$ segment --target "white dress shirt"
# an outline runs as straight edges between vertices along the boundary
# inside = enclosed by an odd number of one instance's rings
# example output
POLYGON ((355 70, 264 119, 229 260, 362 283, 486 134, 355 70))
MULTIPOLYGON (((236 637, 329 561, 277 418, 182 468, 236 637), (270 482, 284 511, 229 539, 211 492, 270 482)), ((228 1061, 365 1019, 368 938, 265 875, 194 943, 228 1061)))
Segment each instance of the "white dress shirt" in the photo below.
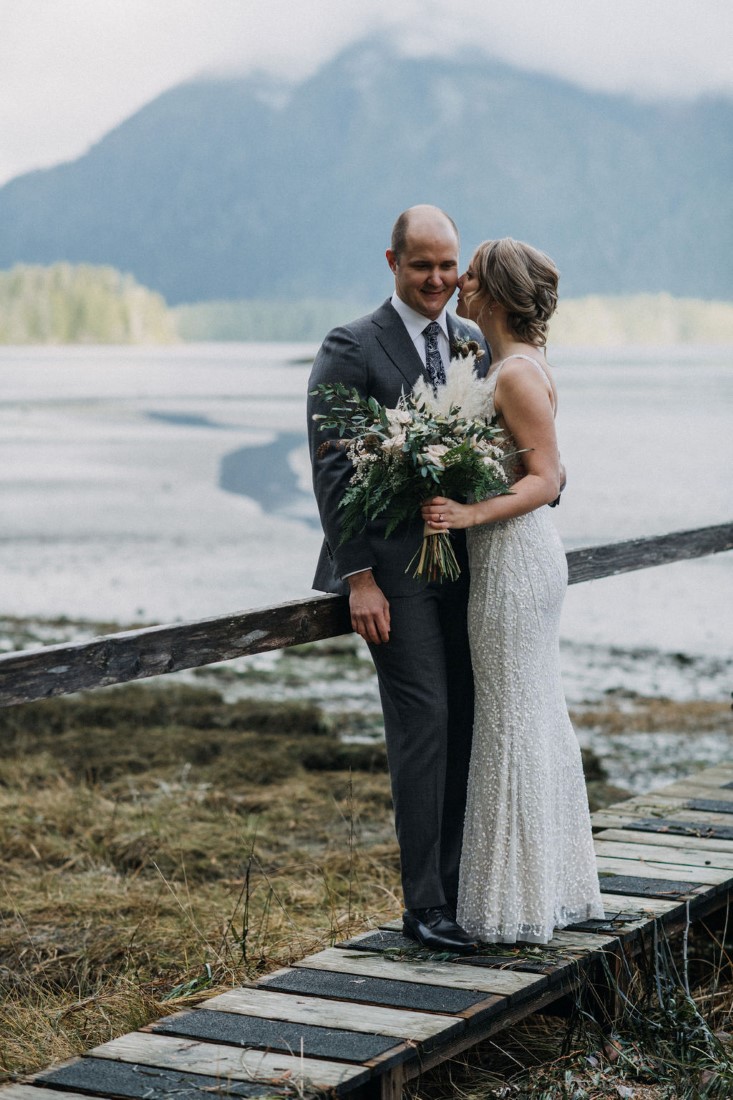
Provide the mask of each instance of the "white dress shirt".
MULTIPOLYGON (((425 338, 423 334, 424 329, 432 320, 417 312, 403 302, 394 291, 391 299, 391 303, 403 322, 418 352, 424 367, 426 363, 426 355, 425 338)), ((435 319, 441 330, 438 339, 438 345, 444 368, 446 372, 450 361, 450 348, 446 314, 446 307, 444 307, 440 315, 435 319)))

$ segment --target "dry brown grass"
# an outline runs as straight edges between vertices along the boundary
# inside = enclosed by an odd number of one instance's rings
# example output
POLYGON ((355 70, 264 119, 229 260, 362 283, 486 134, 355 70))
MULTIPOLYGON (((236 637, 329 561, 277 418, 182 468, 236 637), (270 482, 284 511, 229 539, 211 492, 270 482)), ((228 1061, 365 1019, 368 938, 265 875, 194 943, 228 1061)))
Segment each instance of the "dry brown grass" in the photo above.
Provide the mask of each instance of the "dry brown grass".
POLYGON ((692 733, 716 732, 730 728, 730 703, 722 700, 691 700, 680 702, 662 698, 635 696, 628 699, 618 699, 588 708, 576 707, 571 715, 575 727, 594 727, 608 734, 639 732, 649 733, 688 730, 692 733))
POLYGON ((57 700, 3 713, 0 777, 0 981, 2 987, 0 1068, 7 1073, 28 1072, 143 1024, 181 1003, 181 995, 229 987, 340 939, 397 910, 398 864, 382 750, 355 746, 351 756, 357 762, 380 765, 375 772, 343 770, 344 750, 313 707, 223 706, 214 693, 176 687, 166 690, 136 686, 79 699, 57 700))

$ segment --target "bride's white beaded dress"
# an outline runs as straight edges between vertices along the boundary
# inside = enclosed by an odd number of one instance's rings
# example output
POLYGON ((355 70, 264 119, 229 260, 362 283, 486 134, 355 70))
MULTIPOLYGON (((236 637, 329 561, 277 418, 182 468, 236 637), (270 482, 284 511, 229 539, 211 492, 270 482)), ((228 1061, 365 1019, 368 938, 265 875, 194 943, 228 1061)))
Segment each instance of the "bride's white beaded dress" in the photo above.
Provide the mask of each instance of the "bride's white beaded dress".
MULTIPOLYGON (((469 933, 486 942, 549 942, 555 929, 582 920, 603 917, 580 750, 567 710, 559 667, 559 621, 568 574, 565 554, 549 508, 542 507, 525 515, 467 530, 471 578, 468 618, 475 686, 475 718, 457 912, 458 921, 469 933)), ((488 416, 493 416, 496 383, 505 360, 494 367, 487 380, 488 416)), ((507 461, 510 484, 522 476, 521 458, 507 461)), ((540 363, 527 356, 511 357, 527 359, 548 378, 540 363)))

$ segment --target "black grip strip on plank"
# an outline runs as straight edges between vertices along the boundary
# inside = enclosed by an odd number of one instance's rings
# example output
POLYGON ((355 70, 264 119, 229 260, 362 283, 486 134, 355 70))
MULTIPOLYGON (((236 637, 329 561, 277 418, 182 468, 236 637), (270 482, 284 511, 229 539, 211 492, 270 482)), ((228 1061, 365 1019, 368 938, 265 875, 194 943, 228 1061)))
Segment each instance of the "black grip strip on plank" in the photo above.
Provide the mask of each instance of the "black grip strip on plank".
POLYGON ((622 876, 601 874, 599 878, 601 892, 639 896, 676 899, 697 891, 700 887, 700 883, 631 876, 622 876))
POLYGON ((658 833, 664 833, 701 838, 733 840, 733 825, 722 825, 703 822, 689 822, 671 818, 650 818, 648 819, 640 819, 622 826, 624 830, 658 833))
POLYGON ((690 800, 687 804, 688 809, 706 812, 729 814, 733 814, 733 800, 721 800, 696 798, 690 800))
POLYGON ((253 1098, 266 1097, 272 1100, 279 1095, 285 1097, 291 1095, 289 1091, 278 1092, 273 1085, 233 1081, 229 1079, 89 1056, 34 1075, 34 1083, 130 1100, 172 1100, 213 1100, 218 1096, 253 1098))
MULTIPOLYGON (((351 1031, 309 1024, 301 1024, 220 1011, 199 1009, 163 1018, 152 1027, 152 1032, 197 1038, 202 1040, 285 1052, 297 1055, 302 1051, 305 1056, 359 1063, 367 1062, 401 1045, 399 1039, 382 1035, 351 1031)), ((397 1060, 402 1061, 409 1051, 397 1060)))
MULTIPOLYGON (((262 988, 328 997, 348 1001, 369 1003, 385 1006, 446 1014, 459 1014, 484 1001, 490 1000, 492 995, 476 990, 469 990, 396 980, 366 977, 353 974, 307 968, 298 968, 263 979, 257 985, 262 988)), ((506 1007, 507 997, 495 997, 498 1006, 506 1007)))

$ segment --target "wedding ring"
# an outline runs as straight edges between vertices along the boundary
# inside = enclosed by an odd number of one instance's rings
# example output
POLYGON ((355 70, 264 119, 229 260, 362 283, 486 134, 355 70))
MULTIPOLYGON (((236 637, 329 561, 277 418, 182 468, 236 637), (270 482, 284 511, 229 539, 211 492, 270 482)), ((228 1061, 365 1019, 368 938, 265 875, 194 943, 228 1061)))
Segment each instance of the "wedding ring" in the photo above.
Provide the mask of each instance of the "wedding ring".
POLYGON ((444 521, 444 517, 442 513, 439 513, 438 520, 439 518, 439 522, 443 522, 444 521))

